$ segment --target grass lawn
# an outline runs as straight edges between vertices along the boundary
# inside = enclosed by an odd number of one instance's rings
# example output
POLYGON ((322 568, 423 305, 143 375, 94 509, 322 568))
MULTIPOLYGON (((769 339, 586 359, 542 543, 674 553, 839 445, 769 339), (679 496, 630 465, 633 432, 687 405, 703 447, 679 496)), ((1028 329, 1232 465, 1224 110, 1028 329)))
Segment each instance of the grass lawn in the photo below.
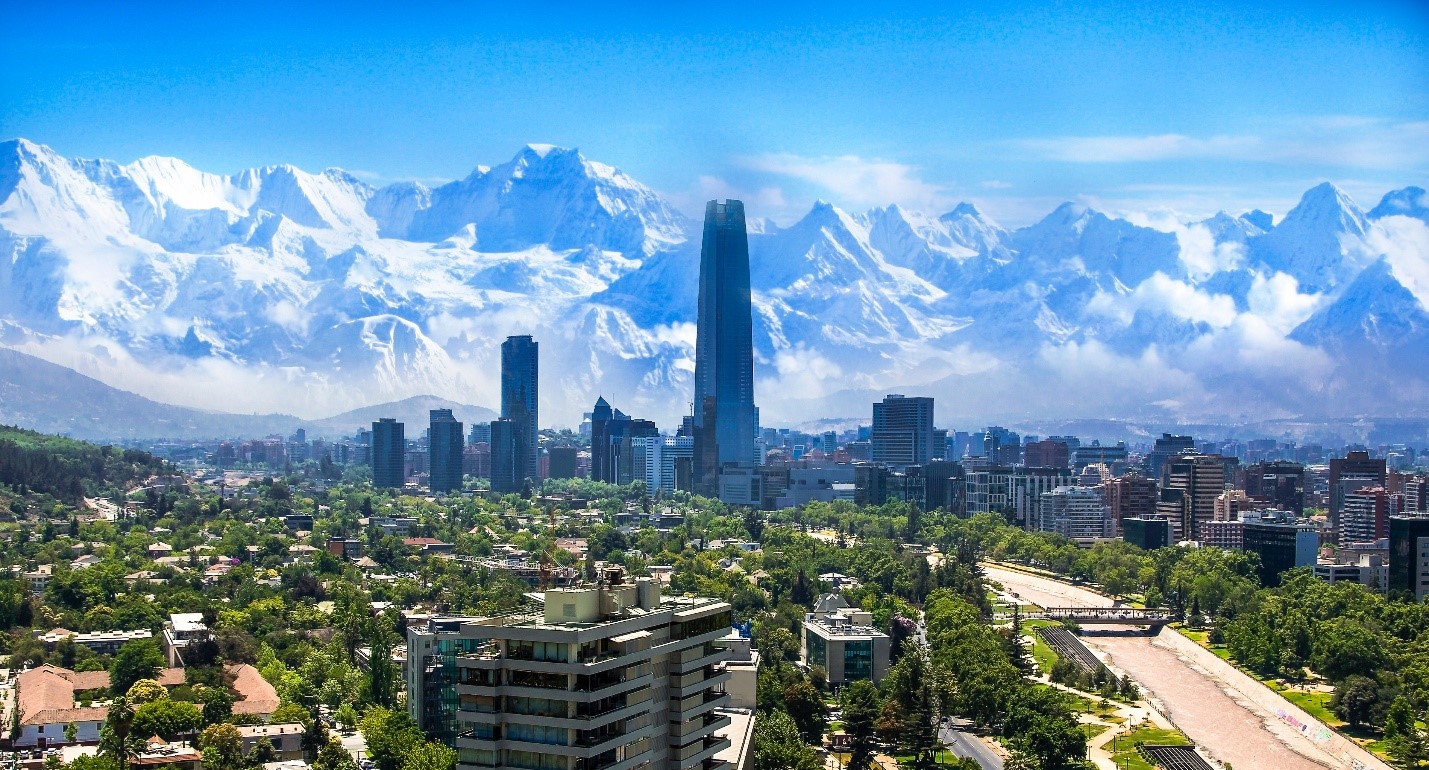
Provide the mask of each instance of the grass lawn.
MULTIPOLYGON (((956 763, 957 757, 949 751, 945 749, 939 749, 935 755, 935 765, 952 765, 956 763)), ((911 766, 913 763, 913 755, 910 753, 898 753, 893 755, 895 759, 900 766, 911 766)))
POLYGON ((1047 620, 1029 620, 1023 622, 1022 633, 1032 637, 1033 641, 1032 654, 1040 671, 1045 674, 1049 673, 1057 660, 1057 655, 1042 639, 1034 630, 1037 626, 1056 626, 1060 624, 1055 621, 1047 620))
POLYGON ((1114 766, 1128 770, 1157 770, 1156 766, 1142 757, 1136 749, 1136 743, 1146 743, 1160 745, 1191 745, 1190 741, 1178 731, 1161 729, 1152 727, 1144 727, 1118 737, 1106 747, 1113 751, 1112 758, 1114 766))
POLYGON ((1277 691, 1284 698, 1303 710, 1311 716, 1323 722, 1329 727, 1337 729, 1342 727, 1346 724, 1330 709, 1332 694, 1324 692, 1308 692, 1283 686, 1276 682, 1262 680, 1272 689, 1277 691))

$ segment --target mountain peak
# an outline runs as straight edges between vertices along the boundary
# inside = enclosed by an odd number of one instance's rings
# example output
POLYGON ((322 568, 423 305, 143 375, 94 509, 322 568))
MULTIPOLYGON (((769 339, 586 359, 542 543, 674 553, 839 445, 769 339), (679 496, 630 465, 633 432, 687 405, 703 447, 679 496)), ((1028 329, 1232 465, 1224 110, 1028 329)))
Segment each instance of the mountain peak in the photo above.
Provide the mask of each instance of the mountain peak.
POLYGON ((1264 231, 1268 231, 1272 229, 1274 225, 1274 216, 1260 209, 1254 209, 1250 211, 1243 213, 1240 218, 1264 231))
POLYGON ((941 219, 949 219, 961 217, 968 217, 979 220, 985 220, 986 218, 982 212, 972 202, 960 202, 950 211, 942 215, 941 219))
POLYGON ((1429 195, 1423 187, 1410 186, 1397 190, 1393 190, 1385 194, 1378 205, 1367 214, 1372 220, 1388 216, 1408 216, 1429 222, 1429 195))

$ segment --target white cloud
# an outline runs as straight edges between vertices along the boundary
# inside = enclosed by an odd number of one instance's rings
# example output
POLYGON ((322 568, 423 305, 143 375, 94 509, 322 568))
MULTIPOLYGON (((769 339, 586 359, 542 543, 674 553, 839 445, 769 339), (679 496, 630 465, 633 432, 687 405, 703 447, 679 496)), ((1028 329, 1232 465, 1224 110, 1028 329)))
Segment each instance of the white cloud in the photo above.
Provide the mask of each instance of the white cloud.
POLYGON ((1234 301, 1230 296, 1209 293, 1187 283, 1170 278, 1161 272, 1157 272, 1137 286, 1128 294, 1120 295, 1104 292, 1098 293, 1088 304, 1088 311, 1116 320, 1123 324, 1130 324, 1137 312, 1142 310, 1206 324, 1214 328, 1222 328, 1234 323, 1237 313, 1234 301))
POLYGON ((1365 245, 1372 253, 1385 255, 1395 278, 1415 296, 1423 307, 1429 310, 1429 226, 1422 221, 1405 216, 1390 216, 1377 221, 1366 235, 1365 245))
POLYGON ((745 202, 747 210, 761 212, 762 216, 779 217, 803 213, 792 211, 782 189, 776 186, 765 186, 750 190, 733 184, 720 177, 702 174, 689 189, 665 195, 676 207, 697 218, 703 218, 705 203, 710 200, 736 199, 745 202))
POLYGON ((1172 133, 1155 135, 1067 136, 1013 141, 1011 147, 1039 158, 1076 163, 1131 163, 1176 160, 1217 159, 1294 165, 1312 163, 1334 166, 1400 170, 1429 163, 1429 121, 1399 122, 1352 116, 1335 116, 1280 122, 1267 133, 1198 137, 1172 133))
POLYGON ((1303 294, 1299 292, 1298 282, 1294 277, 1282 272, 1277 272, 1268 277, 1256 273, 1246 298, 1250 314, 1259 317, 1269 327, 1283 335, 1287 334, 1310 317, 1319 307, 1324 300, 1321 294, 1303 294))
POLYGON ((949 205, 950 199, 945 187, 920 179, 917 167, 897 162, 877 159, 867 159, 852 155, 817 157, 809 157, 788 153, 770 153, 740 159, 741 165, 756 171, 791 177, 812 183, 826 190, 844 206, 860 209, 896 203, 917 210, 938 210, 949 205))

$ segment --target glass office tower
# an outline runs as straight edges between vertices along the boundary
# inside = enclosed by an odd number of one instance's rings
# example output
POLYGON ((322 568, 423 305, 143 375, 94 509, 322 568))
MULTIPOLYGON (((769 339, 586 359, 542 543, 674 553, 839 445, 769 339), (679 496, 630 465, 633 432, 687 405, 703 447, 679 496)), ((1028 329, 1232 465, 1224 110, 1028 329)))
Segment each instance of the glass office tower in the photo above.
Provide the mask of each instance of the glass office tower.
POLYGON ((739 200, 709 201, 706 211, 701 254, 694 404, 694 426, 704 434, 703 441, 697 440, 695 465, 703 488, 710 491, 717 482, 710 475, 728 463, 751 464, 756 462, 755 439, 757 416, 754 401, 752 347, 752 310, 748 243, 743 205, 739 200))

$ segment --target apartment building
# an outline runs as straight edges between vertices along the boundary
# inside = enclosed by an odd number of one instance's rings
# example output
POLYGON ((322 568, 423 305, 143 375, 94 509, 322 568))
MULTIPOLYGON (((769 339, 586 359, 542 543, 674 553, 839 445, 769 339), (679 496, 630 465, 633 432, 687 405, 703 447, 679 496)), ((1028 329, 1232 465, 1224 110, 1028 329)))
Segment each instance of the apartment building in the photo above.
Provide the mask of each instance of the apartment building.
POLYGON ((529 770, 727 770, 729 763, 714 756, 732 745, 720 732, 731 725, 724 664, 729 651, 715 644, 729 633, 733 614, 729 604, 709 598, 662 598, 659 583, 650 577, 627 582, 619 568, 612 568, 598 584, 544 590, 542 611, 483 618, 435 618, 408 631, 408 707, 412 716, 430 735, 457 747, 459 770, 495 768, 529 770))

